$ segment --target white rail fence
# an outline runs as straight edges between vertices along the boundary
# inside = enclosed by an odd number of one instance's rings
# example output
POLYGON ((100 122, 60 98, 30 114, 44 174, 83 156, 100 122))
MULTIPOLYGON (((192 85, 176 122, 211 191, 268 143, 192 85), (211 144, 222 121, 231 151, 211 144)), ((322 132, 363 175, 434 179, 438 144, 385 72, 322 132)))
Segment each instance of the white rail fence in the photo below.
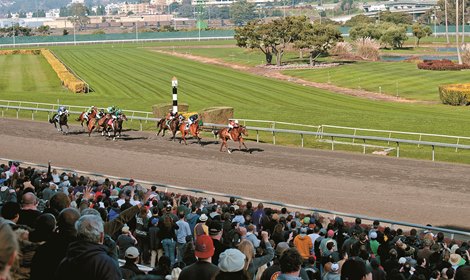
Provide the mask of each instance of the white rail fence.
MULTIPOLYGON (((362 140, 363 154, 365 154, 368 146, 367 141, 378 142, 395 143, 396 157, 400 157, 400 144, 417 145, 428 146, 432 148, 432 155, 431 160, 435 160, 435 147, 452 148, 456 151, 459 149, 470 150, 470 145, 466 145, 431 141, 423 141, 421 136, 419 140, 414 140, 398 138, 392 138, 391 133, 407 135, 431 135, 446 138, 455 138, 458 142, 462 139, 470 139, 470 137, 418 133, 378 130, 355 128, 341 127, 335 126, 338 128, 344 128, 347 130, 355 130, 355 134, 328 133, 323 131, 325 128, 334 126, 306 126, 309 128, 316 128, 317 131, 283 129, 268 127, 269 128, 252 126, 247 125, 248 130, 256 131, 256 141, 259 142, 260 131, 272 134, 273 140, 273 144, 276 144, 276 134, 280 133, 300 135, 301 141, 301 146, 304 147, 304 140, 305 136, 313 136, 314 138, 331 139, 331 150, 334 150, 335 144, 344 144, 344 142, 335 142, 335 139, 350 139, 353 141, 362 140), (389 132, 389 137, 385 137, 362 135, 357 135, 357 131, 389 132)), ((19 113, 21 110, 26 111, 31 111, 31 117, 33 121, 35 113, 40 112, 47 112, 49 119, 49 114, 56 112, 59 104, 40 103, 0 100, 0 104, 1 116, 4 117, 5 111, 12 110, 16 110, 16 118, 19 118, 19 113), (1 102, 7 102, 7 105, 2 105, 1 102), (30 105, 27 108, 24 104, 30 105), (49 108, 42 108, 45 106, 49 108)), ((130 121, 137 120, 140 124, 140 130, 143 129, 142 123, 150 121, 157 122, 159 118, 150 117, 151 112, 127 110, 123 110, 130 121)), ((89 107, 82 106, 62 105, 69 108, 70 114, 79 114, 89 107), (72 111, 73 108, 79 109, 79 111, 72 111)), ((226 127, 225 125, 219 124, 205 123, 204 127, 210 129, 216 129, 226 127)), ((282 124, 293 125, 289 123, 266 121, 260 121, 264 123, 282 124)), ((250 120, 241 119, 245 124, 250 120)))

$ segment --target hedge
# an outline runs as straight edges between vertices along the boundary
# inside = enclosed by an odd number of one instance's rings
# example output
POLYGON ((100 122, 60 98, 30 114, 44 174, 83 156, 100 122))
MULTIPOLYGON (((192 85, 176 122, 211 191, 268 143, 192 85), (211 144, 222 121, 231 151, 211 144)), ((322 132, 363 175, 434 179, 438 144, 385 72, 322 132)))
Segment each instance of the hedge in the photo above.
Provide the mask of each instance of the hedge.
POLYGON ((442 71, 451 70, 458 71, 464 69, 470 69, 470 65, 464 64, 456 64, 451 61, 446 59, 441 59, 443 60, 425 60, 417 65, 419 70, 420 69, 429 70, 442 71))
POLYGON ((69 71, 62 62, 57 59, 50 51, 46 49, 41 49, 41 53, 46 59, 58 76, 64 86, 68 88, 75 93, 86 92, 86 84, 69 71))
POLYGON ((466 105, 470 104, 470 84, 452 84, 446 85, 439 86, 439 90, 440 98, 443 104, 447 104, 456 106, 459 105, 466 105))

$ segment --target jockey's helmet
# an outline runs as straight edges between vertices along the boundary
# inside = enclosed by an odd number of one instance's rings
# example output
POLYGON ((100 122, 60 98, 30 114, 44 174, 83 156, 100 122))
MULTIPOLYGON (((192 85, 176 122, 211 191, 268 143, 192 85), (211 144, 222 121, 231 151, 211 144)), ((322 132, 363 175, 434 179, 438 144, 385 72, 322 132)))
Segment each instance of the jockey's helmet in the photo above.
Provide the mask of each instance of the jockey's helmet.
POLYGON ((237 125, 239 123, 238 120, 234 120, 234 121, 237 125))

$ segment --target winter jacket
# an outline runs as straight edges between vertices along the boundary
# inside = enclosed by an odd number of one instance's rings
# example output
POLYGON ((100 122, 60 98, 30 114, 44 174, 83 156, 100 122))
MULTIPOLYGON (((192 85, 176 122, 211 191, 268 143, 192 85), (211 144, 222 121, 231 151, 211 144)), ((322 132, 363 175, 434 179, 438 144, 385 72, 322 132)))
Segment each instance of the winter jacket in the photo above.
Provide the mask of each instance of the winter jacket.
POLYGON ((108 248, 103 245, 81 240, 79 240, 70 244, 66 256, 62 261, 57 270, 55 275, 55 279, 82 280, 80 279, 95 280, 105 279, 110 280, 121 280, 122 278, 120 270, 117 261, 115 260, 107 254, 108 248))
POLYGON ((310 252, 313 247, 313 245, 310 237, 306 235, 302 235, 300 234, 296 236, 294 240, 294 246, 296 247, 303 259, 308 259, 310 255, 310 252))

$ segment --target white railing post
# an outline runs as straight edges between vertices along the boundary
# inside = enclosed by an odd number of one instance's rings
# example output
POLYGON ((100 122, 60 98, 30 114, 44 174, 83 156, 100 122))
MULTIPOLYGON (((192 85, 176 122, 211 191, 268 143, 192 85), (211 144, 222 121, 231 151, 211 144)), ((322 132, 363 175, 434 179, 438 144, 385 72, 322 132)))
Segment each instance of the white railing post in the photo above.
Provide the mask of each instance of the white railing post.
POLYGON ((34 110, 32 110, 32 119, 34 122, 34 110))
POLYGON ((399 158, 400 149, 399 144, 399 142, 396 142, 397 146, 397 158, 399 158))
POLYGON ((436 146, 432 145, 432 161, 436 160, 435 159, 435 147, 436 146))
POLYGON ((140 126, 140 131, 142 131, 143 130, 142 121, 143 120, 139 120, 140 126))
MULTIPOLYGON (((389 139, 391 139, 391 136, 392 132, 389 132, 389 139)), ((387 144, 390 145, 390 141, 389 140, 387 144)))
POLYGON ((301 146, 303 149, 304 145, 304 138, 303 134, 299 134, 301 135, 301 146))
MULTIPOLYGON (((457 145, 459 145, 460 136, 459 138, 458 136, 457 141, 457 145)), ((456 147, 455 152, 459 151, 458 150, 458 147, 456 147)))
POLYGON ((367 140, 363 139, 363 144, 364 142, 363 149, 363 154, 366 154, 366 141, 367 140))
POLYGON ((334 150, 334 138, 335 137, 331 136, 332 150, 333 152, 334 150))
POLYGON ((148 123, 149 113, 148 114, 147 112, 146 117, 145 123, 148 123))
POLYGON ((273 145, 277 144, 276 143, 275 133, 273 129, 272 133, 273 135, 273 145))
MULTIPOLYGON (((353 136, 356 136, 357 129, 355 127, 354 131, 353 136)), ((351 142, 355 143, 355 138, 351 139, 354 140, 351 142)))
MULTIPOLYGON (((420 134, 419 141, 420 143, 422 139, 422 134, 420 134)), ((420 145, 418 142, 418 147, 419 149, 420 145)))
POLYGON ((135 115, 135 112, 132 113, 131 122, 132 122, 135 115))
POLYGON ((259 130, 256 130, 256 140, 258 144, 259 142, 259 130))
POLYGON ((16 118, 19 119, 19 109, 17 109, 16 112, 16 118))

